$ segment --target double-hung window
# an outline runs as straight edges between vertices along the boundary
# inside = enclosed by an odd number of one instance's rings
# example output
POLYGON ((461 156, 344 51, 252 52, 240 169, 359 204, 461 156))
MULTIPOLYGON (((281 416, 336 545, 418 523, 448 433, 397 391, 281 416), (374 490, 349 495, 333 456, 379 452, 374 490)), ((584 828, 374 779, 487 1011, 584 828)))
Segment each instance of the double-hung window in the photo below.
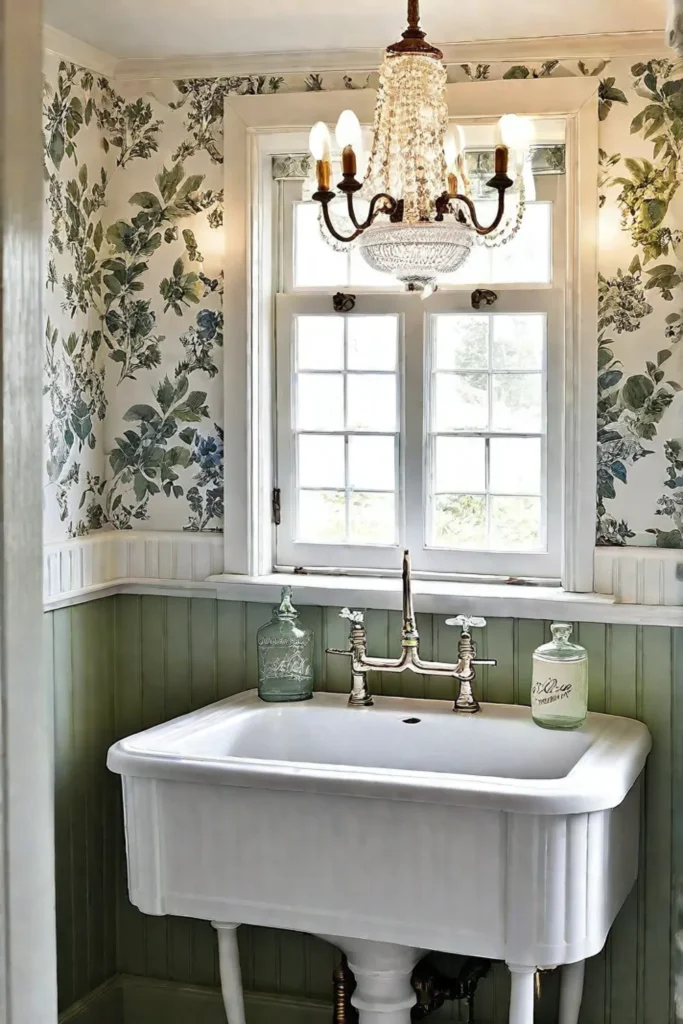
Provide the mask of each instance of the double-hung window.
MULTIPOLYGON (((276 362, 275 484, 281 495, 274 562, 279 566, 378 570, 397 569, 403 547, 411 548, 415 570, 429 573, 560 578, 562 558, 562 464, 563 342, 565 299, 565 179, 563 173, 537 173, 520 231, 498 249, 478 244, 470 260, 426 301, 401 291, 389 277, 370 270, 355 249, 333 248, 322 237, 316 204, 302 200, 301 181, 277 181, 276 362), (337 292, 346 297, 339 313, 332 304, 337 292)), ((485 191, 481 199, 483 218, 488 218, 485 191)))

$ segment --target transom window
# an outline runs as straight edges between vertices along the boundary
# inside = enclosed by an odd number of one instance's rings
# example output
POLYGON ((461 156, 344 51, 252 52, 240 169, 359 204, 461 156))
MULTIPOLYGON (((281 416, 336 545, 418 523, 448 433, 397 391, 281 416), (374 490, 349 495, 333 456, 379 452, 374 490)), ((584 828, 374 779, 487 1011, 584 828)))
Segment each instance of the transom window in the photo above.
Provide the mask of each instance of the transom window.
POLYGON ((317 204, 301 201, 301 181, 278 182, 280 238, 276 327, 276 485, 280 490, 280 522, 276 530, 276 566, 396 570, 401 547, 410 547, 416 572, 558 578, 561 571, 562 529, 562 339, 564 308, 564 178, 554 175, 536 180, 537 199, 528 205, 521 231, 500 249, 478 245, 470 261, 425 302, 399 290, 393 280, 368 268, 355 249, 336 251, 321 237, 317 204), (497 294, 492 306, 472 309, 472 289, 488 288, 497 294), (345 312, 334 312, 332 298, 338 291, 353 293, 356 304, 345 312))

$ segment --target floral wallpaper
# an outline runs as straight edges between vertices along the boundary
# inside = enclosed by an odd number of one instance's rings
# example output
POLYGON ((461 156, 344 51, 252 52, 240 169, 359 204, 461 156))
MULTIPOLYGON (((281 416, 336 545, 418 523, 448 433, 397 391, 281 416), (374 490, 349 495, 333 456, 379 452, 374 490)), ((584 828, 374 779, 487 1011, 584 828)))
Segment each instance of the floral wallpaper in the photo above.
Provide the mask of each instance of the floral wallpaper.
MULTIPOLYGON (((49 541, 102 529, 220 530, 222 525, 222 119, 225 94, 362 88, 375 83, 376 75, 321 74, 197 79, 116 84, 51 56, 47 59, 44 111, 45 130, 47 287, 45 353, 46 448, 46 525, 49 541)), ((683 247, 683 194, 679 189, 683 167, 683 76, 670 61, 639 60, 544 62, 529 64, 465 64, 448 67, 451 81, 592 75, 600 79, 600 202, 597 433, 598 453, 597 544, 647 544, 683 548, 683 247)))

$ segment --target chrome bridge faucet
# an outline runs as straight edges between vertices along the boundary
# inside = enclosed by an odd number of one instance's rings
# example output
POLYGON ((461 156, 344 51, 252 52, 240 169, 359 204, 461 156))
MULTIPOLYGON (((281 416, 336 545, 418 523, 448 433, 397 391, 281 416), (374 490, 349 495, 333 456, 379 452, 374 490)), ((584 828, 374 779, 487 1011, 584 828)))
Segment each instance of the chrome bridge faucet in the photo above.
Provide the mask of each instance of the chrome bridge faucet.
POLYGON ((343 609, 340 616, 350 621, 349 650, 327 649, 327 653, 351 658, 352 681, 349 705, 353 707, 368 707, 374 703, 368 684, 368 672, 374 670, 391 673, 399 673, 409 670, 418 674, 451 677, 458 681, 459 687, 453 711, 463 713, 477 713, 481 708, 473 693, 473 683, 475 679, 475 666, 480 665, 496 666, 497 662, 491 659, 478 659, 471 634, 471 628, 487 625, 485 619, 467 617, 462 615, 446 620, 446 625, 460 625, 462 630, 458 645, 458 664, 424 661, 419 656, 420 639, 416 624, 412 594, 410 552, 405 550, 403 561, 403 620, 400 658, 394 659, 370 657, 367 650, 367 633, 362 612, 343 609))

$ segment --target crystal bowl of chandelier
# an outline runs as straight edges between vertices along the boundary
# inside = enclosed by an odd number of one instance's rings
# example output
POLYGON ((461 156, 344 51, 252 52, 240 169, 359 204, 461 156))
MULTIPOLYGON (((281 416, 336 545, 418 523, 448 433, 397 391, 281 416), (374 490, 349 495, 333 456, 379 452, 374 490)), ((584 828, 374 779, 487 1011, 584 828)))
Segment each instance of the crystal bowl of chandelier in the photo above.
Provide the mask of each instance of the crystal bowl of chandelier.
MULTIPOLYGON (((312 197, 321 203, 321 227, 324 237, 335 247, 357 246, 366 263, 375 270, 393 275, 409 291, 419 292, 424 299, 436 289, 439 276, 457 271, 469 256, 476 241, 486 239, 488 244, 501 244, 510 238, 510 223, 518 229, 523 211, 523 189, 514 220, 503 222, 504 193, 514 183, 508 176, 508 154, 512 152, 516 179, 519 184, 533 134, 533 122, 510 114, 502 116, 496 128, 495 173, 489 185, 498 192, 498 215, 492 226, 483 228, 478 223, 466 170, 464 134, 459 125, 449 127, 445 103, 421 104, 421 119, 414 118, 409 135, 402 138, 400 114, 405 114, 405 104, 386 122, 387 83, 380 89, 372 153, 368 156, 364 182, 357 179, 357 155, 363 155, 362 132, 357 116, 349 109, 342 112, 334 133, 341 157, 342 177, 335 193, 330 186, 332 167, 332 139, 326 123, 316 122, 310 133, 310 151, 316 163, 317 190, 312 197), (333 200, 346 197, 345 209, 336 225, 329 209, 333 200), (360 222, 353 204, 356 193, 370 210, 364 222, 360 222)), ((400 58, 393 58, 391 67, 395 69, 400 58)))

